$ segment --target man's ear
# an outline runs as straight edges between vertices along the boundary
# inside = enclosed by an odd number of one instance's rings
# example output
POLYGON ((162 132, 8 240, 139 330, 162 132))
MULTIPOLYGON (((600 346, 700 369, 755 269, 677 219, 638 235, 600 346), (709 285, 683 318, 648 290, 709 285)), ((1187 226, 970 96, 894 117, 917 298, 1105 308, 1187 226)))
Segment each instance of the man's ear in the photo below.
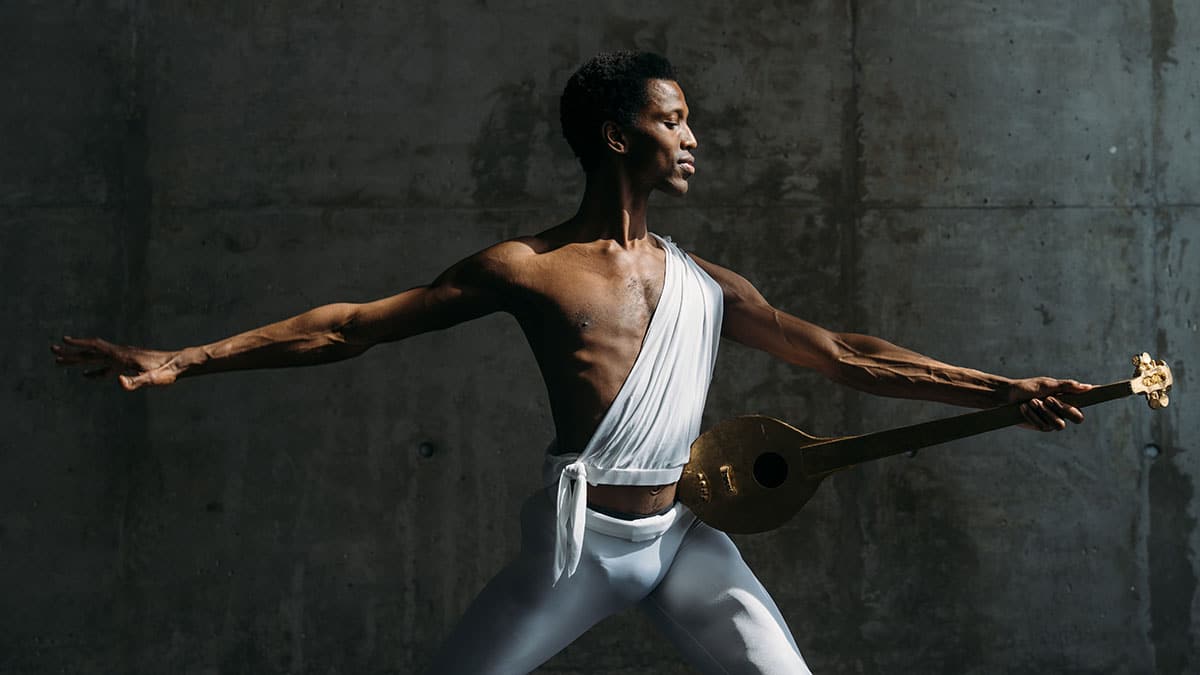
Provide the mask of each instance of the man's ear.
POLYGON ((602 127, 602 132, 606 146, 618 154, 626 154, 628 150, 627 140, 626 136, 618 124, 611 121, 605 121, 602 127))

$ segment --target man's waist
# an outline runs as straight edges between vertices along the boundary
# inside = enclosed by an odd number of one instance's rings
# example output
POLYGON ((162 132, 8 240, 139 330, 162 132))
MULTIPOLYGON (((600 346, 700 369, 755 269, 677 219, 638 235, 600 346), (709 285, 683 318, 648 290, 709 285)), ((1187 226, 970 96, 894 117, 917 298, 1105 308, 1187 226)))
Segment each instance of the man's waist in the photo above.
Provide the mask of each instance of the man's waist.
POLYGON ((675 501, 677 483, 674 482, 662 485, 615 485, 603 484, 591 485, 587 492, 587 503, 589 507, 597 507, 606 511, 639 516, 656 514, 671 506, 675 501))

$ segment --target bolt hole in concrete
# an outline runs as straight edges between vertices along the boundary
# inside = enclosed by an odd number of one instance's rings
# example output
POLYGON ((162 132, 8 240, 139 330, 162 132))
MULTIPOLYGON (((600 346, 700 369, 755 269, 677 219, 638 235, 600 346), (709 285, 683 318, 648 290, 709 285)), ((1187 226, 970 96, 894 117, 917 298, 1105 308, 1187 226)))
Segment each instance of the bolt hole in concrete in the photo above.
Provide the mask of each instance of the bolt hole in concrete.
POLYGON ((433 444, 427 441, 418 444, 417 451, 420 456, 424 458, 430 458, 435 454, 436 450, 433 444))
POLYGON ((1160 454, 1160 448, 1155 444, 1148 444, 1144 446, 1143 452, 1144 456, 1152 460, 1157 458, 1160 454))

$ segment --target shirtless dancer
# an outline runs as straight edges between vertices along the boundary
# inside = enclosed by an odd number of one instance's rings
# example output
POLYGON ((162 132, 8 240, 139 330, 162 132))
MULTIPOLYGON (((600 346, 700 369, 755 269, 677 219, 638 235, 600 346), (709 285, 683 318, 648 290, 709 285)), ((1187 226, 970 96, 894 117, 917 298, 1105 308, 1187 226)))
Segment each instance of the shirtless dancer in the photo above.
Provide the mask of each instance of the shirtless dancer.
POLYGON ((231 370, 318 364, 354 357, 378 344, 448 327, 501 310, 515 316, 529 341, 546 383, 557 437, 547 456, 546 488, 527 499, 522 509, 522 551, 484 589, 434 659, 432 673, 525 673, 539 666, 599 620, 634 604, 645 611, 696 668, 713 673, 809 673, 779 610, 725 535, 699 522, 675 499, 676 481, 699 422, 719 335, 870 393, 985 408, 1019 400, 1029 427, 1049 432, 1083 420, 1082 412, 1055 399, 1054 393, 1086 391, 1088 384, 1049 378, 1012 379, 950 365, 865 335, 832 332, 777 310, 741 275, 688 253, 648 231, 645 209, 652 190, 683 196, 694 173, 697 141, 688 124, 688 106, 669 62, 656 55, 623 52, 596 56, 571 77, 562 98, 562 129, 587 174, 579 212, 565 222, 540 233, 496 244, 452 266, 432 283, 372 302, 332 304, 213 343, 174 351, 158 351, 70 337, 52 348, 59 364, 91 366, 90 376, 116 374, 125 390, 168 385, 180 378, 231 370))

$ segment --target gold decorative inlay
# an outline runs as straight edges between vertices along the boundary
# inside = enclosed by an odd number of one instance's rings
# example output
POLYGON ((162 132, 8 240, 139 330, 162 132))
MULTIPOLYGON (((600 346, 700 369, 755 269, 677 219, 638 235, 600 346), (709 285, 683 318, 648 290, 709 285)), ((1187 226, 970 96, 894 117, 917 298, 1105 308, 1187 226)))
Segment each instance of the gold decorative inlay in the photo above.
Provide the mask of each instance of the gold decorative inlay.
POLYGON ((709 502, 711 499, 711 490, 706 475, 701 471, 696 472, 699 495, 700 499, 704 502, 709 502))
POLYGON ((724 481, 727 492, 732 495, 738 495, 738 490, 733 478, 733 467, 728 464, 720 466, 720 472, 724 481))

